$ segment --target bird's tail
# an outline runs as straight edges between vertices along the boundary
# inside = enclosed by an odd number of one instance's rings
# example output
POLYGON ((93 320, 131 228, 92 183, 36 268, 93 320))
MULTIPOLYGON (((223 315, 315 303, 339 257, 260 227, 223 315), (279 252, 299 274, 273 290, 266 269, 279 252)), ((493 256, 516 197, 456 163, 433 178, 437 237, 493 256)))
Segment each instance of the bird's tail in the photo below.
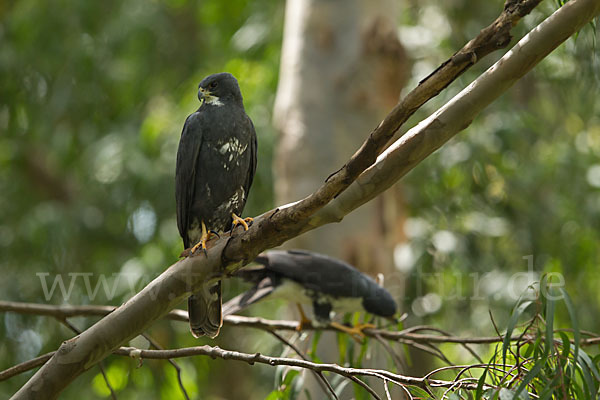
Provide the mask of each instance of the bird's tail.
POLYGON ((188 298, 188 309, 190 328, 193 336, 197 338, 203 336, 207 336, 214 339, 219 333, 220 328, 222 325, 222 303, 221 280, 210 286, 205 288, 201 291, 195 293, 188 298))

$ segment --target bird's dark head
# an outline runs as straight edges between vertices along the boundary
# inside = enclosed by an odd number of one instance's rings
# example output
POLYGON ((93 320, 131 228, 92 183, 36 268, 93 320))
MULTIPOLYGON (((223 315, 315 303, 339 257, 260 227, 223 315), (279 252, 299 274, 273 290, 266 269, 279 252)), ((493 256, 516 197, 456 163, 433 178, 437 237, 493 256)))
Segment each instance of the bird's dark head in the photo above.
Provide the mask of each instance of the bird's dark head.
POLYGON ((375 287, 368 295, 363 297, 362 303, 365 310, 370 313, 383 317, 392 318, 397 310, 396 302, 388 291, 381 287, 375 287))
POLYGON ((198 98, 203 104, 207 104, 215 106, 220 106, 229 103, 243 104, 241 92, 236 78, 230 73, 223 72, 207 76, 199 83, 198 98))

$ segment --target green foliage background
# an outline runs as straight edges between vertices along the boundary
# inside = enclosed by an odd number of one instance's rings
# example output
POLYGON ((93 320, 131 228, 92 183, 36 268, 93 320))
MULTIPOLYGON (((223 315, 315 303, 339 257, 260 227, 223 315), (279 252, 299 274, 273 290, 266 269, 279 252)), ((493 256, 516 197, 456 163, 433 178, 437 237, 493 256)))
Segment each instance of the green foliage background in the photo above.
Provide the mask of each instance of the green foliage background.
MULTIPOLYGON (((206 74, 226 70, 236 75, 258 133, 260 161, 245 214, 256 215, 274 206, 271 161, 275 140, 270 118, 278 76, 284 3, 265 0, 81 2, 21 0, 17 2, 0 1, 0 280, 1 299, 62 304, 58 291, 47 301, 40 280, 46 275, 49 286, 59 274, 67 286, 75 278, 69 304, 120 304, 133 293, 127 281, 119 281, 112 299, 100 285, 97 296, 89 298, 84 282, 86 273, 93 289, 102 273, 109 278, 107 288, 112 289, 112 274, 123 273, 137 290, 177 259, 181 246, 175 220, 173 173, 176 149, 184 118, 197 108, 196 86, 206 74)), ((430 323, 456 333, 479 335, 494 333, 487 312, 491 309, 500 326, 506 323, 517 295, 528 285, 513 274, 528 271, 527 256, 532 260, 531 278, 535 280, 542 271, 561 273, 578 311, 582 329, 599 331, 599 310, 598 253, 600 214, 600 105, 598 98, 598 52, 593 42, 598 33, 587 27, 576 40, 571 39, 484 113, 467 130, 409 174, 400 187, 409 219, 404 223, 408 241, 398 246, 395 255, 407 296, 399 299, 409 316, 408 325, 430 323)), ((399 32, 414 62, 412 86, 492 20, 501 8, 501 1, 474 3, 460 0, 443 5, 430 1, 402 4, 399 32)), ((181 360, 184 383, 190 394, 199 398, 263 398, 273 389, 273 369, 199 357, 181 360)), ((52 319, 4 314, 0 329, 0 370, 54 349, 72 333, 52 319)), ((152 398, 181 398, 174 369, 167 362, 147 361, 139 369, 135 361, 114 357, 105 361, 106 373, 121 399, 152 398)), ((228 329, 215 341, 193 340, 184 324, 160 322, 149 333, 167 348, 209 343, 248 352, 281 353, 281 347, 263 334, 241 329, 228 329)), ((105 398, 109 394, 98 370, 93 368, 69 387, 62 398, 105 398)), ((493 54, 424 108, 412 121, 426 116, 481 73, 498 56, 493 54)), ((518 38, 554 9, 547 3, 517 27, 518 38)), ((32 374, 25 374, 0 384, 0 397, 12 395, 32 374)), ((268 317, 278 315, 271 305, 253 311, 268 317)), ((82 318, 73 321, 82 330, 96 319, 82 318)), ((569 324, 564 310, 558 310, 557 323, 569 324)), ((227 282, 227 293, 236 292, 235 282, 227 282)), ((456 351, 454 361, 464 361, 466 356, 456 351)))

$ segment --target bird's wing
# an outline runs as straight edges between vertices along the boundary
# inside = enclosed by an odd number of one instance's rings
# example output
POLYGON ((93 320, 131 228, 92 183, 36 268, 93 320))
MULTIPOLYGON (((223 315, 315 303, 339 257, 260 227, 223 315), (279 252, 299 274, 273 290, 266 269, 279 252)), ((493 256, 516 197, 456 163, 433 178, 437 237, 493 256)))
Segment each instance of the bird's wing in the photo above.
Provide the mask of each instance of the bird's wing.
POLYGON ((369 292, 370 288, 379 286, 369 277, 341 260, 330 257, 324 255, 303 250, 272 250, 262 254, 263 258, 259 261, 270 271, 297 282, 306 288, 337 297, 357 297, 369 292))
POLYGON ((180 234, 184 241, 185 249, 194 244, 188 242, 189 215, 195 188, 195 180, 197 161, 202 141, 202 132, 199 121, 199 113, 194 113, 187 118, 184 125, 177 154, 176 169, 176 196, 177 224, 180 234))
POLYGON ((247 197, 256 171, 257 161, 257 138, 254 126, 250 118, 246 116, 248 123, 247 129, 249 130, 251 136, 250 151, 250 166, 246 180, 244 184, 244 189, 247 197))
POLYGON ((264 277, 258 284, 247 291, 233 298, 223 305, 223 315, 230 315, 238 312, 259 301, 273 292, 275 288, 270 277, 264 277))
MULTIPOLYGON (((266 270, 277 276, 285 277, 297 282, 307 289, 340 298, 350 297, 355 298, 361 297, 364 309, 376 315, 389 317, 396 313, 397 305, 392 295, 388 291, 381 287, 370 277, 349 264, 337 259, 320 254, 302 250, 271 250, 259 256, 256 261, 264 265, 266 270)), ((327 311, 324 307, 317 311, 318 304, 314 305, 316 314, 326 315, 327 311)))

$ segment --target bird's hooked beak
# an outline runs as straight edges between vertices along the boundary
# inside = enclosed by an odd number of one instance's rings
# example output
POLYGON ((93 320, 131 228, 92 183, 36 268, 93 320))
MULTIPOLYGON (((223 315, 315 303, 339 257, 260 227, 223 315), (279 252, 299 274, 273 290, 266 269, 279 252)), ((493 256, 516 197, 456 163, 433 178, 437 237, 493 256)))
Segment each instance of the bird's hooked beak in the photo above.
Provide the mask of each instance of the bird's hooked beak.
POLYGON ((198 91, 198 97, 201 103, 202 104, 206 103, 215 106, 219 106, 223 105, 219 98, 210 91, 208 89, 200 87, 198 91))
POLYGON ((203 102, 207 96, 210 96, 210 92, 207 89, 200 87, 198 91, 198 100, 199 98, 200 102, 203 102))

